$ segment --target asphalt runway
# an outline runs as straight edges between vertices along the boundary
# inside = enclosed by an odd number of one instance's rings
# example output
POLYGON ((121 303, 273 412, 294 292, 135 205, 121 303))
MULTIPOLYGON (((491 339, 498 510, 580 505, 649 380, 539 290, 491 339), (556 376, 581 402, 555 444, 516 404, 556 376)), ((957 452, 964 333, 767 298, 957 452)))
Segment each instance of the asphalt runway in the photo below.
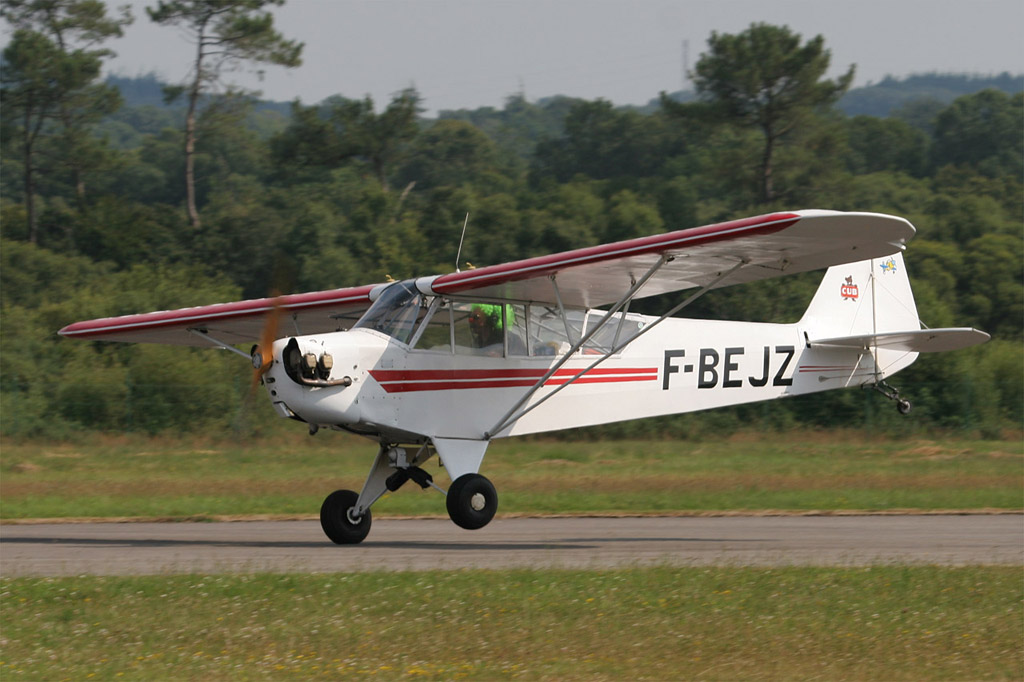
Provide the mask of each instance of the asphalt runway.
POLYGON ((358 546, 335 546, 324 537, 317 521, 202 523, 128 523, 0 525, 0 572, 1 576, 116 575, 241 572, 345 572, 383 570, 568 567, 597 568, 661 564, 684 565, 821 565, 858 566, 881 563, 986 564, 1024 565, 1024 514, 988 515, 808 516, 586 518, 499 518, 478 532, 459 529, 446 519, 375 519, 369 538, 358 546))

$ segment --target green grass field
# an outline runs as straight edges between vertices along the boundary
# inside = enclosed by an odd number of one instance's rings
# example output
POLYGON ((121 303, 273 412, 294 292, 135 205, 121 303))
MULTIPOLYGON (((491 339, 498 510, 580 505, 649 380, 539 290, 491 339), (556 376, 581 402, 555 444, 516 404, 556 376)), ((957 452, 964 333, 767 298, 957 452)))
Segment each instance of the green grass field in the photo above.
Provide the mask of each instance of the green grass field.
POLYGON ((285 680, 289 679, 652 680, 951 680, 1022 679, 1022 571, 1013 567, 946 568, 889 566, 858 569, 800 568, 644 568, 604 571, 480 571, 311 575, 270 575, 15 579, 1 581, 4 622, 0 678, 7 680, 285 680))
MULTIPOLYGON (((0 579, 0 680, 274 680, 295 679, 576 680, 667 679, 1024 680, 1024 570, 1005 566, 943 567, 886 565, 867 568, 654 567, 599 571, 540 570, 341 574, 30 578, 0 579)), ((502 513, 668 513, 794 511, 992 509, 1024 509, 1024 456, 1020 439, 988 441, 942 438, 895 441, 842 433, 763 436, 743 435, 703 442, 636 441, 580 442, 513 440, 494 443, 482 471, 498 485, 502 513)), ((7 521, 30 518, 115 517, 182 519, 243 515, 315 516, 324 495, 337 488, 360 488, 376 450, 371 442, 330 433, 315 438, 278 436, 242 444, 227 440, 89 436, 74 444, 3 442, 0 466, 0 517, 7 521)), ((445 514, 441 496, 409 485, 375 505, 374 515, 445 514)), ((434 459, 427 467, 444 487, 448 480, 434 459)))
MULTIPOLYGON (((726 439, 699 442, 661 441, 568 442, 518 439, 498 441, 491 446, 481 472, 493 480, 500 494, 499 514, 590 513, 685 513, 706 511, 1024 509, 1024 448, 1019 440, 875 440, 843 433, 799 433, 787 435, 740 435, 726 439)), ((85 517, 204 518, 238 515, 315 515, 325 495, 338 488, 360 489, 376 452, 371 441, 329 433, 312 438, 298 434, 241 444, 228 441, 90 437, 77 444, 1 443, 0 519, 85 517)), ((445 515, 442 496, 410 484, 374 505, 374 515, 445 515)), ((448 480, 435 457, 426 467, 444 487, 448 480)))

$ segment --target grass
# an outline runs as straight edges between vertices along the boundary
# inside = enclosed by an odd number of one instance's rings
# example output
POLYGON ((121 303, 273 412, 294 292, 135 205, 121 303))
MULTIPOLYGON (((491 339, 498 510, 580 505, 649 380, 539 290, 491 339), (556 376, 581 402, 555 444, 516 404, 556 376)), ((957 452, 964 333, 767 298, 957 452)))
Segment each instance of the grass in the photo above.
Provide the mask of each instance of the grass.
MULTIPOLYGON (((867 568, 658 567, 592 571, 538 570, 290 575, 218 575, 1 579, 0 584, 0 679, 64 680, 462 679, 489 680, 747 679, 949 680, 1024 679, 1024 571, 1019 567, 981 566, 958 568, 886 565, 867 568)), ((502 513, 682 513, 699 511, 1021 509, 1024 505, 1024 455, 1019 438, 991 441, 945 438, 893 441, 839 433, 742 436, 700 442, 616 441, 595 443, 530 440, 496 441, 482 469, 498 485, 502 513)), ((90 437, 74 444, 3 442, 0 466, 0 515, 3 519, 75 517, 205 518, 223 514, 315 515, 327 491, 360 487, 374 455, 373 443, 336 434, 246 442, 90 437)), ((441 496, 409 486, 377 503, 374 515, 445 514, 441 496)), ((428 468, 444 486, 446 477, 433 460, 428 468)))
MULTIPOLYGON (((1024 453, 1020 439, 983 441, 951 438, 899 441, 867 438, 839 432, 825 434, 743 435, 702 442, 652 441, 567 442, 517 439, 497 441, 490 447, 482 472, 495 482, 501 499, 499 513, 682 513, 707 511, 1021 509, 1024 505, 1024 453)), ((131 517, 182 519, 240 515, 316 515, 323 498, 337 488, 360 489, 376 450, 373 442, 330 432, 312 439, 302 435, 250 442, 93 436, 74 444, 3 442, 0 482, 0 519, 91 517, 131 517)), ((375 504, 374 515, 444 515, 441 496, 411 484, 375 504)), ((435 458, 427 466, 443 487, 448 483, 435 458)))
POLYGON ((780 679, 935 680, 1022 679, 1022 569, 1015 567, 956 568, 880 566, 869 568, 642 568, 602 571, 484 571, 309 575, 210 575, 116 578, 29 578, 1 580, 4 628, 0 677, 7 680, 322 679, 453 679, 602 680, 637 679, 776 680, 780 679))

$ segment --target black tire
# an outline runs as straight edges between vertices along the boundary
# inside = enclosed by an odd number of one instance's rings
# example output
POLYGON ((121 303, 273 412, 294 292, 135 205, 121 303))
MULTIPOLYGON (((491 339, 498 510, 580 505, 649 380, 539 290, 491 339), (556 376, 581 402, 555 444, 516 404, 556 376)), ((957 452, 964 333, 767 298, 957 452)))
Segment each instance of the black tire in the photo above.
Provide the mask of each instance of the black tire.
POLYGON ((329 495, 322 504, 320 512, 320 519, 322 528, 327 537, 333 542, 340 545, 361 543, 367 536, 372 522, 371 511, 367 509, 357 523, 353 523, 349 518, 348 513, 350 509, 354 507, 358 500, 358 494, 349 490, 338 490, 329 495))
POLYGON ((900 414, 905 415, 909 414, 912 408, 912 404, 908 401, 904 400, 899 400, 897 403, 897 409, 900 414))
POLYGON ((492 483, 482 475, 476 474, 465 474, 454 481, 447 492, 446 505, 451 520, 457 525, 465 529, 474 530, 484 527, 492 520, 497 510, 498 500, 496 491, 492 483))

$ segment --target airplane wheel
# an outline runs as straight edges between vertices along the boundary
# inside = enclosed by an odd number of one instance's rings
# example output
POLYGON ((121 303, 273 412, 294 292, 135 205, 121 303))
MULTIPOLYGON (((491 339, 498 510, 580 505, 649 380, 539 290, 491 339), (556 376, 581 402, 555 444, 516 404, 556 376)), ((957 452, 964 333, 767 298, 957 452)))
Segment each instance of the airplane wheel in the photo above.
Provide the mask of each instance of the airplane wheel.
POLYGON ((322 504, 320 512, 320 518, 322 529, 330 540, 337 544, 358 544, 367 537, 372 521, 371 514, 368 508, 357 521, 353 522, 349 516, 349 511, 354 507, 358 500, 358 494, 349 490, 338 490, 329 495, 322 504))
POLYGON ((465 474, 454 481, 448 491, 446 501, 447 510, 452 521, 457 525, 465 529, 473 530, 481 528, 488 524, 494 516, 497 508, 498 500, 496 491, 492 483, 482 475, 476 474, 465 474))
POLYGON ((912 404, 906 400, 899 400, 897 403, 897 409, 900 414, 905 415, 909 414, 912 408, 912 404))

